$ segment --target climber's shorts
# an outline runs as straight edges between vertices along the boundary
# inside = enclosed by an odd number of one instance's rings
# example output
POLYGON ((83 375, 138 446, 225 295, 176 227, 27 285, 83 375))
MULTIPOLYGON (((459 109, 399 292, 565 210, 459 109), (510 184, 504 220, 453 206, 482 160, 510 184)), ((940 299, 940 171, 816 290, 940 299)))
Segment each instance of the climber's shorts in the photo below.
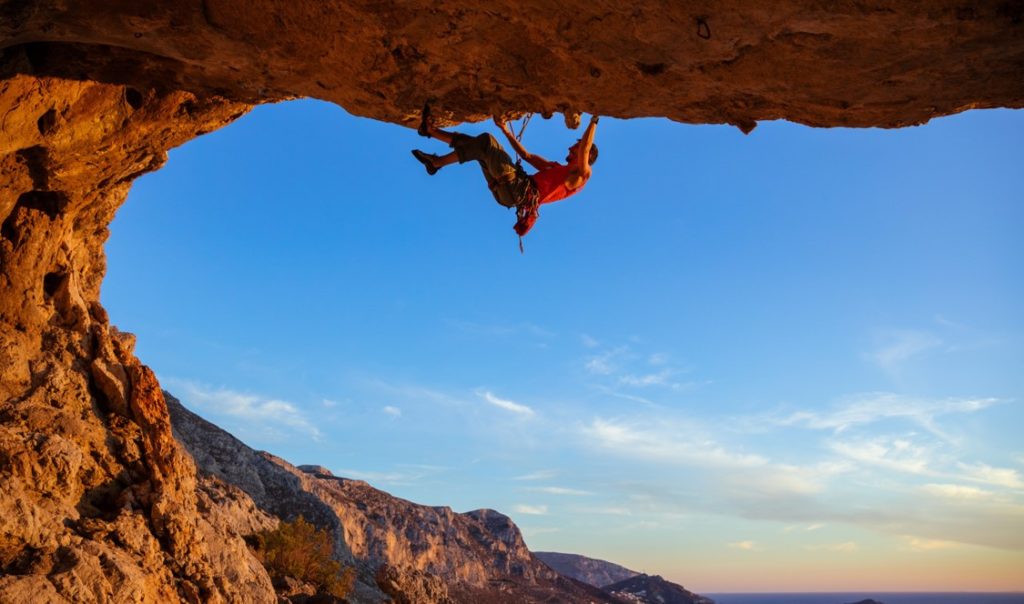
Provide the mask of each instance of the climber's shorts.
POLYGON ((521 167, 516 165, 492 134, 485 133, 474 137, 456 132, 450 145, 455 151, 460 163, 476 161, 480 164, 483 174, 496 201, 506 207, 517 207, 528 202, 536 190, 532 180, 521 167))

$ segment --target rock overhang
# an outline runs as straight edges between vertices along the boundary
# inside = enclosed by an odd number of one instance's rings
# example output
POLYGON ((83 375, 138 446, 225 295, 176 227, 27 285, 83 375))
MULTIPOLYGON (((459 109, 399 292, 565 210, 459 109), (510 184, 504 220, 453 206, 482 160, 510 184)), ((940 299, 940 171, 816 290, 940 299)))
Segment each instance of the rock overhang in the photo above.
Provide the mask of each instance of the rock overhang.
POLYGON ((612 2, 487 1, 325 2, 318 0, 186 0, 94 3, 45 1, 0 3, 6 22, 0 26, 5 53, 24 53, 21 72, 179 90, 251 104, 304 96, 333 101, 354 114, 408 125, 425 101, 432 98, 452 121, 478 120, 508 111, 590 112, 619 117, 659 116, 690 123, 729 123, 748 129, 759 120, 784 119, 815 126, 907 126, 972 107, 1020 107, 1024 101, 1024 21, 1022 3, 1002 0, 968 3, 946 0, 923 3, 794 0, 757 5, 737 0, 672 3, 658 1, 612 2))

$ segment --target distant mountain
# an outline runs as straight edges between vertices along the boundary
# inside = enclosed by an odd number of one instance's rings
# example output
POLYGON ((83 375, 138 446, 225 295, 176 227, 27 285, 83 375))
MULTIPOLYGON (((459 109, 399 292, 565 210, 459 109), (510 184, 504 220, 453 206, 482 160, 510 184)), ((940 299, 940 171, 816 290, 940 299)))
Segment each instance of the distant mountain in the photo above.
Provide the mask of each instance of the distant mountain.
POLYGON ((534 552, 535 556, 554 570, 561 574, 596 587, 601 587, 639 575, 640 573, 610 562, 574 554, 551 552, 534 552))
POLYGON ((668 582, 658 575, 653 576, 642 574, 612 584, 603 586, 603 590, 625 602, 640 604, 714 604, 713 600, 693 593, 674 583, 668 582))
POLYGON ((854 603, 849 603, 852 604, 885 604, 881 602, 873 599, 865 599, 854 603))
POLYGON ((649 576, 610 562, 578 555, 553 552, 534 552, 534 556, 559 573, 576 580, 600 588, 624 603, 637 604, 715 604, 712 600, 689 591, 679 585, 665 580, 659 576, 649 576))

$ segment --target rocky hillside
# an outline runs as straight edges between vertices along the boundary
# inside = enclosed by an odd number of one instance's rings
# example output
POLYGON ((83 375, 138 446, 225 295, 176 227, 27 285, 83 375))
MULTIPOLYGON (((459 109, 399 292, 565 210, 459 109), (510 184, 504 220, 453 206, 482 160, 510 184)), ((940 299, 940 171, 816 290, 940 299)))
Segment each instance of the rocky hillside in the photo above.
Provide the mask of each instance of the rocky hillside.
POLYGON ((383 601, 385 594, 420 604, 460 603, 464 604, 554 602, 617 602, 613 598, 596 589, 564 577, 549 568, 528 550, 516 525, 505 514, 485 509, 456 514, 449 508, 418 505, 387 494, 361 481, 334 476, 322 466, 295 466, 267 453, 254 451, 224 431, 187 410, 176 399, 165 393, 176 435, 196 461, 200 471, 246 492, 259 510, 290 520, 299 515, 334 534, 339 560, 357 568, 359 585, 354 599, 367 602, 383 601))
POLYGON ((535 556, 554 570, 561 574, 592 586, 601 587, 615 583, 639 575, 640 573, 610 562, 574 554, 551 552, 535 552, 535 556))
POLYGON ((693 593, 679 585, 665 580, 661 576, 641 574, 612 584, 603 586, 603 590, 626 602, 637 604, 714 604, 713 600, 693 593))

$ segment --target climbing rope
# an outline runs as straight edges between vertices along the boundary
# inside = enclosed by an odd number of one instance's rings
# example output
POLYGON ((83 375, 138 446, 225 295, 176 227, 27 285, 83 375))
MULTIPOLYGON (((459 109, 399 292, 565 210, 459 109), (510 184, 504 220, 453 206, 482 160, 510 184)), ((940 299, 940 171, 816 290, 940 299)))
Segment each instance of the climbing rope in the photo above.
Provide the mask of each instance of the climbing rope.
MULTIPOLYGON (((523 135, 529 122, 533 115, 533 113, 527 113, 523 119, 522 124, 516 137, 517 142, 521 143, 523 135)), ((517 155, 516 164, 517 168, 521 166, 522 158, 516 149, 516 157, 517 155)))
MULTIPOLYGON (((527 113, 524 117, 518 133, 515 135, 516 141, 521 144, 524 133, 529 122, 534 113, 527 113)), ((536 202, 527 206, 519 206, 516 208, 517 212, 517 219, 522 220, 528 213, 536 211, 536 202)), ((522 157, 516 148, 516 166, 517 170, 521 168, 522 161, 522 157)), ((519 239, 519 249, 521 254, 525 254, 523 238, 520 234, 519 239)))

